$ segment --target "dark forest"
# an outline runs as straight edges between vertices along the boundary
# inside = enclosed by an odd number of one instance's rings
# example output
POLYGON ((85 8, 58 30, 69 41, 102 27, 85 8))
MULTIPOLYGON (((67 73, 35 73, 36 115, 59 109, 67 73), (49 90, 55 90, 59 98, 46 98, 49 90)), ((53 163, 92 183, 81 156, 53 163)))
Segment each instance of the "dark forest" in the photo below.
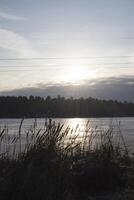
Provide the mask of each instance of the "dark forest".
POLYGON ((75 99, 71 97, 66 99, 63 97, 57 96, 56 98, 52 98, 49 96, 46 98, 30 96, 29 97, 23 96, 16 97, 14 96, 1 96, 0 99, 0 117, 2 118, 13 117, 13 118, 18 117, 22 118, 23 117, 27 117, 25 118, 32 117, 121 117, 134 116, 134 103, 126 102, 122 102, 110 100, 103 100, 95 99, 90 97, 85 99, 83 98, 75 99))

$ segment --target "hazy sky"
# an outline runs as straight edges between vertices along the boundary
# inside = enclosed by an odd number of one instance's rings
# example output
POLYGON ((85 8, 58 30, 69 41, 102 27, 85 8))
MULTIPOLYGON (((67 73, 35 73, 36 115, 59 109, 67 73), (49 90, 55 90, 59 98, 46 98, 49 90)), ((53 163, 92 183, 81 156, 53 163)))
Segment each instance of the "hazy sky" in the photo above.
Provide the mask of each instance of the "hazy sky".
POLYGON ((37 88, 41 85, 56 85, 54 84, 71 85, 81 85, 94 81, 102 80, 103 77, 107 80, 112 77, 117 78, 123 78, 127 79, 131 76, 130 80, 132 84, 134 73, 134 0, 50 0, 0 0, 0 92, 5 91, 33 87, 37 88))

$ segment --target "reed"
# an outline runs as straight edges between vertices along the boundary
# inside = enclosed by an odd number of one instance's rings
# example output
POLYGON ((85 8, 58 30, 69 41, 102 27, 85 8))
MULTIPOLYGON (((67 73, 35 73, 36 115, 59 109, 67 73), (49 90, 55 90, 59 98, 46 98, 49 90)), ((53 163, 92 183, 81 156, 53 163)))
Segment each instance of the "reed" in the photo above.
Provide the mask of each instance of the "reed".
POLYGON ((100 131, 98 127, 93 130, 90 125, 90 121, 88 121, 82 135, 79 129, 79 125, 73 130, 70 126, 66 127, 62 124, 57 124, 50 119, 45 124, 43 128, 39 128, 36 121, 30 129, 22 133, 22 128, 24 120, 22 120, 19 127, 18 134, 10 136, 10 132, 7 127, 1 128, 0 137, 0 196, 2 200, 22 200, 46 199, 50 200, 71 199, 90 199, 91 196, 95 198, 97 197, 95 195, 106 192, 111 194, 111 192, 118 193, 124 198, 124 193, 121 192, 129 189, 133 190, 134 170, 134 162, 133 157, 130 156, 124 140, 120 130, 115 133, 112 126, 106 131, 100 131))

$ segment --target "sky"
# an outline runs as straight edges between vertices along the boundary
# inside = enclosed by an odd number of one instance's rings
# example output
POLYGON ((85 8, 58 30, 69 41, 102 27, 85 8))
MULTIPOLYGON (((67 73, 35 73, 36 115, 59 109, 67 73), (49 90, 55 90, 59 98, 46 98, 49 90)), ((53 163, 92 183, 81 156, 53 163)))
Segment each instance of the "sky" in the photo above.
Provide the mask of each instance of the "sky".
POLYGON ((38 95, 45 96, 50 95, 54 96, 59 95, 81 97, 91 96, 99 98, 114 99, 134 101, 134 24, 134 1, 132 0, 45 0, 0 0, 0 95, 38 95))

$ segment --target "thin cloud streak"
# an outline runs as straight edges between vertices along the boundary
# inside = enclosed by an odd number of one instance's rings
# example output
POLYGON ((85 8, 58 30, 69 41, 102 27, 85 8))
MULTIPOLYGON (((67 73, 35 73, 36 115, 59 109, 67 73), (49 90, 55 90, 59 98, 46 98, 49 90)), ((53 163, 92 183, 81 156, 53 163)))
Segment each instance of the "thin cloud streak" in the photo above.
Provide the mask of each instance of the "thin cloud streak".
POLYGON ((4 12, 0 12, 0 19, 10 20, 15 21, 21 21, 26 20, 26 18, 22 17, 12 14, 11 14, 4 12))
POLYGON ((4 29, 0 29, 0 47, 4 49, 6 49, 12 51, 16 54, 16 57, 21 56, 29 57, 30 56, 35 56, 35 54, 33 54, 33 49, 32 49, 30 44, 29 41, 19 34, 11 30, 4 29))

